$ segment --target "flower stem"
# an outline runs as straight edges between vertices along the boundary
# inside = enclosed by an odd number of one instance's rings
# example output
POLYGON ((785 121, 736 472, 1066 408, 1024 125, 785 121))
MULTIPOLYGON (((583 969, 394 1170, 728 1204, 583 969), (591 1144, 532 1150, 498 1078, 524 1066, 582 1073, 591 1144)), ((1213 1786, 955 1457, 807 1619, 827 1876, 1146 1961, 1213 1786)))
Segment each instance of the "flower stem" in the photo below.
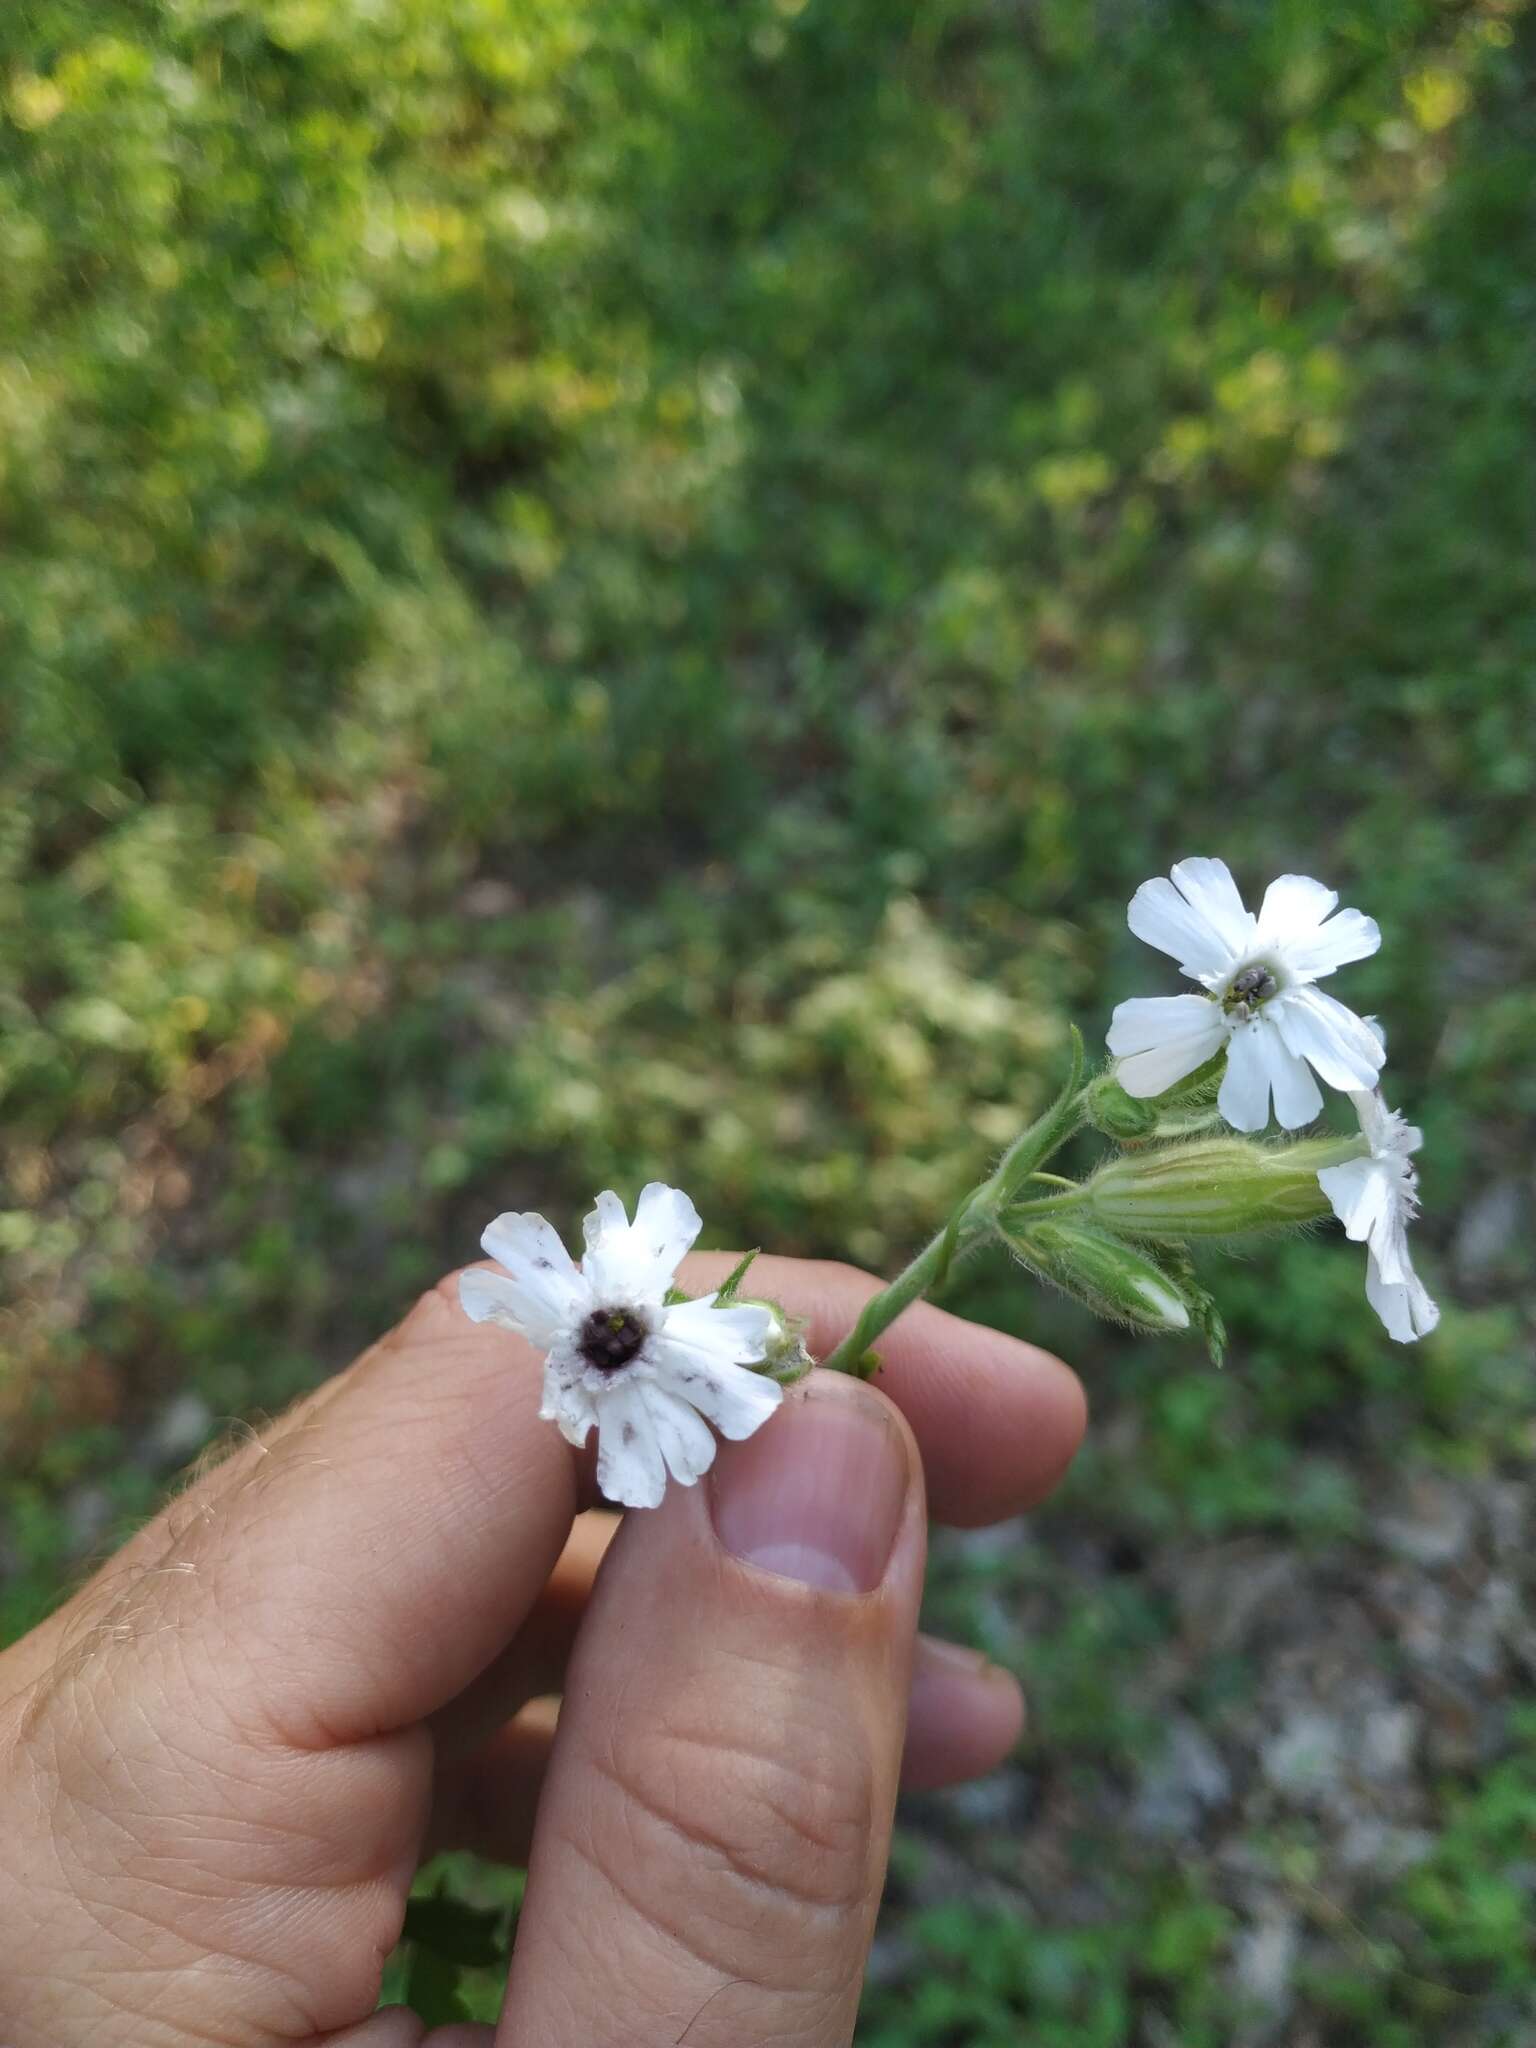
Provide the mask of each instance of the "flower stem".
MULTIPOLYGON (((1068 1079, 1052 1106, 1011 1144, 995 1172, 956 1208, 944 1227, 892 1282, 867 1302, 853 1329, 821 1363, 823 1368, 869 1379, 879 1366, 870 1346, 910 1304, 943 1283, 953 1262, 989 1234, 998 1211, 1076 1129, 1082 1120, 1084 1050, 1081 1035, 1072 1028, 1072 1061, 1068 1079)), ((1071 1196, 1050 1197, 1054 1207, 1066 1204, 1071 1196)))
POLYGON ((948 1264, 956 1251, 966 1247, 951 1243, 951 1233, 947 1224, 892 1282, 867 1302, 852 1330, 821 1363, 823 1369, 846 1372, 860 1378, 871 1378, 879 1366, 869 1347, 912 1302, 922 1297, 935 1283, 943 1266, 948 1264))
POLYGON ((1086 1190, 1076 1183, 1066 1183, 1067 1192, 1008 1203, 1008 1219, 1046 1214, 1057 1215, 1065 1211, 1085 1206, 1090 1201, 1086 1190))

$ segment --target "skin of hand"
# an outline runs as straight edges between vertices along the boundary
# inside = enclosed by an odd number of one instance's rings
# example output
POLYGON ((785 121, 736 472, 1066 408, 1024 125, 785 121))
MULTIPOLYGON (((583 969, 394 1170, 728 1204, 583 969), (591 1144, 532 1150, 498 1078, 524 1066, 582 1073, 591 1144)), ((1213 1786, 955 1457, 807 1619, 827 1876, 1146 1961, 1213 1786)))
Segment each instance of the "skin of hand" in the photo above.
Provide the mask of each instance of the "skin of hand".
MULTIPOLYGON (((1016 1515, 1047 1494, 1075 1453, 1086 1417, 1079 1381, 1049 1355, 921 1304, 888 1332, 879 1388, 813 1372, 753 1440, 723 1446, 710 1476, 623 1520, 592 1513, 591 1463, 538 1418, 542 1361, 514 1335, 464 1318, 448 1280, 348 1370, 200 1473, 64 1607, 0 1658, 0 2043, 23 2048, 422 2048, 424 2025, 407 2010, 374 2008, 420 1857, 451 1845, 530 1865, 527 1894, 500 2024, 436 2030, 430 2048, 832 2047, 849 2041, 885 1868, 897 1782, 931 1787, 992 1768, 1016 1740, 1023 1710, 1015 1681, 978 1658, 916 1634, 927 1516, 969 1527, 1016 1515)), ((812 1349, 827 1350, 876 1285, 842 1266, 762 1258, 753 1285, 809 1318, 812 1349)), ((699 1254, 683 1268, 686 1287, 717 1285, 733 1259, 699 1254)))

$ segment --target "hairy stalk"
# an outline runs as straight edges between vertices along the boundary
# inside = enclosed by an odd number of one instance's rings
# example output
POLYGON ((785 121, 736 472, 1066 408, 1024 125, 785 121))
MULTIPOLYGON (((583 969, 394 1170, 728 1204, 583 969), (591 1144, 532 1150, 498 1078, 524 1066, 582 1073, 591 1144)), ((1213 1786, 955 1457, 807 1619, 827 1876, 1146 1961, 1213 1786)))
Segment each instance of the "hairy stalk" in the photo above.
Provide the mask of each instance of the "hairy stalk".
MULTIPOLYGON (((1011 1144, 993 1175, 957 1206, 945 1226, 889 1285, 869 1300, 852 1330, 821 1363, 823 1368, 869 1379, 879 1366, 870 1346, 910 1304, 942 1285, 955 1261, 990 1233, 999 1209, 1079 1127, 1082 1117, 1084 1050, 1081 1036, 1073 1026, 1071 1067, 1067 1081, 1052 1106, 1011 1144)), ((1059 1205, 1070 1198, 1058 1195, 1054 1201, 1059 1205)))
POLYGON ((1067 1183, 1065 1192, 1054 1195, 1037 1197, 1022 1201, 1008 1203, 1008 1215, 1010 1219, 1034 1216, 1058 1215, 1088 1206, 1089 1196, 1079 1184, 1067 1183))
POLYGON ((869 1347, 909 1305, 935 1287, 940 1272, 967 1249, 973 1236, 963 1226, 953 1237, 949 1226, 936 1235, 894 1280, 866 1304, 853 1329, 821 1363, 824 1369, 846 1372, 860 1378, 871 1378, 880 1363, 869 1347))

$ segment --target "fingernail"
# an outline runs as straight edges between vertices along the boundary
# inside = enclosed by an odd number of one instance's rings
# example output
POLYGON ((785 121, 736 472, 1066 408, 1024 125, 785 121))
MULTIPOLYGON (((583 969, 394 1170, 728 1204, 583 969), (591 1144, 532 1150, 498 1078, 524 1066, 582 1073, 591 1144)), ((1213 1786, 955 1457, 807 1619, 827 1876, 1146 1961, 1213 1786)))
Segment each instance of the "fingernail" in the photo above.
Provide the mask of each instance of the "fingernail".
POLYGON ((816 1588, 846 1593, 869 1592, 881 1583, 890 1559, 911 1482, 905 1441, 883 1398, 851 1382, 814 1382, 788 1399, 781 1412, 745 1444, 723 1446, 711 1479, 712 1512, 719 1540, 735 1557, 758 1568, 816 1588))

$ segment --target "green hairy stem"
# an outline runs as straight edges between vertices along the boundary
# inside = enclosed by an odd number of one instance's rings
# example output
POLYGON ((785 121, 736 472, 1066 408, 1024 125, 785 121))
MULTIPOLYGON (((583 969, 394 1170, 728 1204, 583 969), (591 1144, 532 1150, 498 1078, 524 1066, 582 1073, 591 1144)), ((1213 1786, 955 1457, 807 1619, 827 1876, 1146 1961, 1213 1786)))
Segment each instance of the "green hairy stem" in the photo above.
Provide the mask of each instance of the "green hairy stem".
POLYGON ((943 1228, 890 1284, 869 1300, 852 1330, 821 1363, 824 1368, 868 1379, 879 1367, 871 1346, 909 1305, 942 1285, 955 1260, 993 1233, 999 1210, 1077 1129, 1083 1120, 1084 1050, 1081 1036, 1074 1027, 1071 1036, 1071 1065, 1067 1081, 1052 1106, 1011 1144, 994 1173, 959 1204, 943 1228))
POLYGON ((872 1345, 909 1304, 942 1288, 956 1260, 985 1240, 1000 1239, 1037 1273, 1103 1313, 1147 1327, 1171 1328, 1197 1321, 1219 1357, 1221 1338, 1213 1304, 1192 1279, 1148 1262, 1133 1244, 1156 1245, 1165 1264, 1187 1259, 1186 1242, 1304 1226, 1331 1213, 1317 1172, 1363 1154, 1363 1139, 1319 1137, 1281 1144, 1208 1131, 1215 1113, 1197 1104, 1184 1111, 1127 1097, 1109 1073, 1085 1082, 1083 1041, 1074 1029, 1069 1076, 1053 1104, 1011 1144, 994 1172, 959 1203, 942 1229, 890 1284, 873 1296, 849 1333, 822 1364, 867 1379, 879 1368, 872 1345), (1085 1123, 1117 1139, 1125 1147, 1079 1184, 1044 1170, 1045 1162, 1085 1123))

